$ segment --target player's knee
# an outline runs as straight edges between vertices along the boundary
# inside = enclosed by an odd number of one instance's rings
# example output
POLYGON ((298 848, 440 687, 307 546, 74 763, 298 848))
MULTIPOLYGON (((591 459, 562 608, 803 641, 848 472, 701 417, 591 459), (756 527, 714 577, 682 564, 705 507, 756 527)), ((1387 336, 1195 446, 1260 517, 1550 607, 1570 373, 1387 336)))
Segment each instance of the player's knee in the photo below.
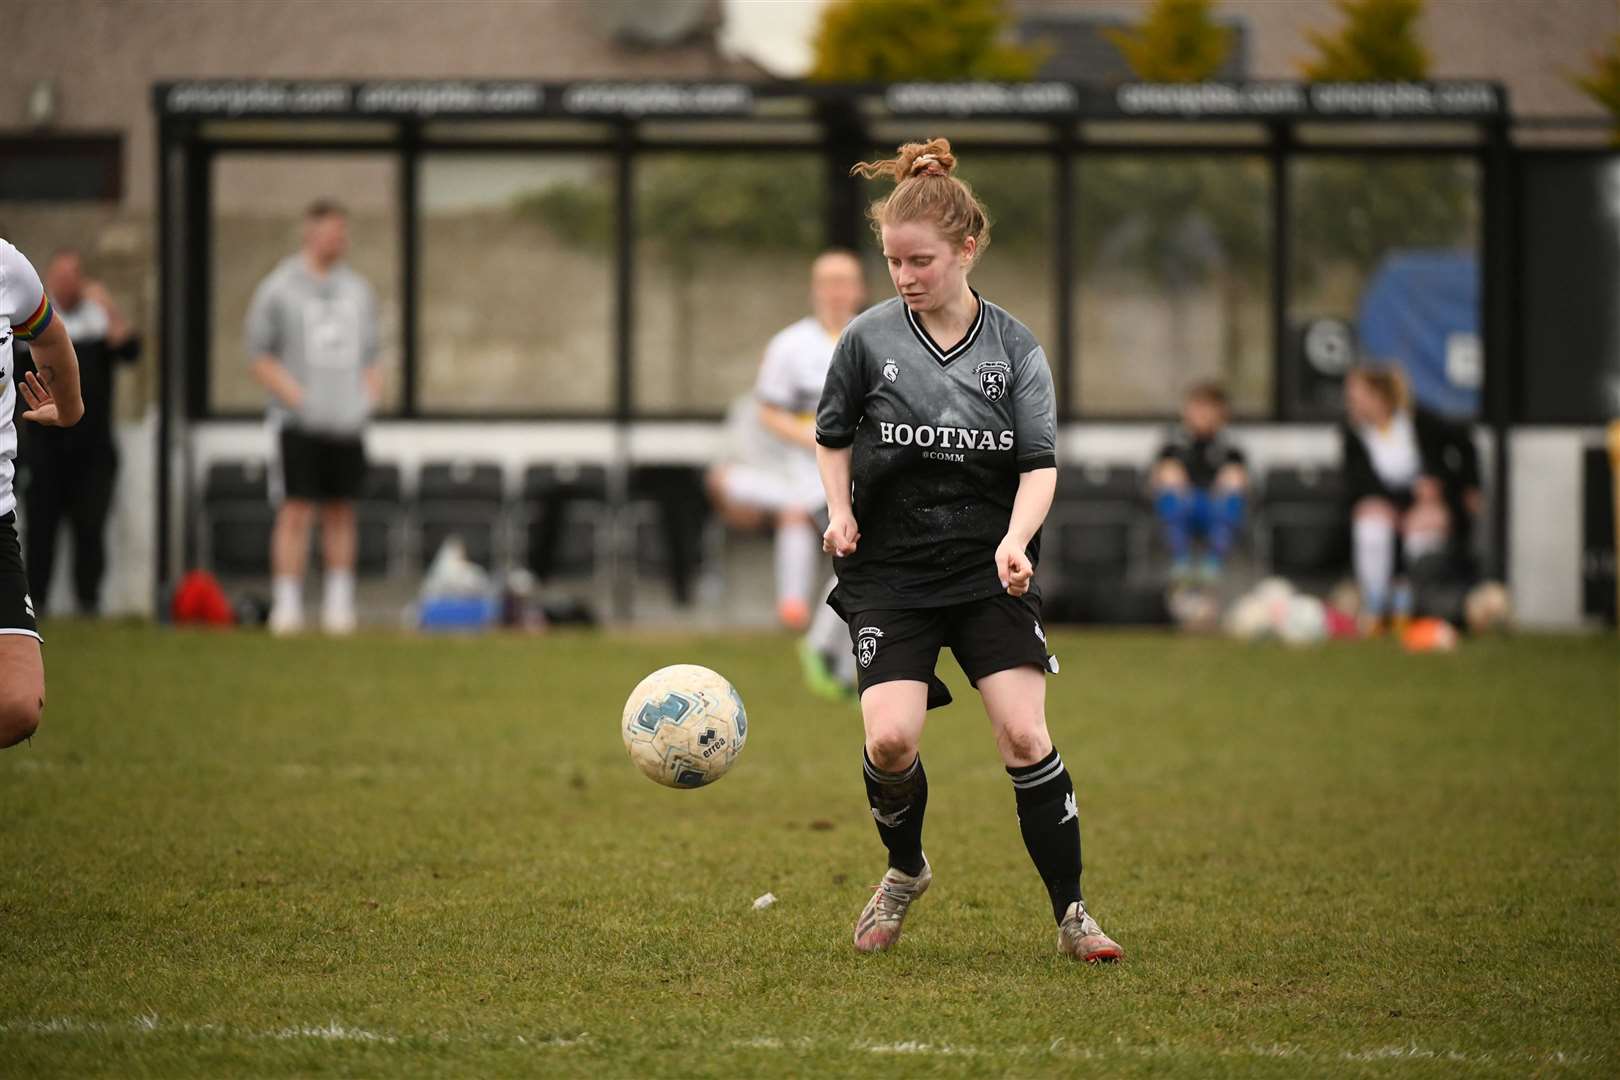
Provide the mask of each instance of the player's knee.
POLYGON ((287 500, 281 506, 279 512, 279 520, 294 528, 307 528, 313 521, 314 508, 312 504, 303 500, 287 500))
POLYGON ((1190 486, 1189 477, 1184 467, 1177 461, 1167 460, 1161 462, 1154 468, 1152 476, 1152 486, 1156 492, 1166 491, 1185 492, 1190 486))
POLYGON ((1022 763, 1034 763, 1050 752, 1050 740, 1044 721, 1039 716, 1025 720, 1004 724, 999 733, 1001 745, 1006 759, 1011 762, 1022 763))
POLYGON ((879 724, 873 726, 867 737, 867 753, 876 767, 885 771, 896 771, 907 766, 915 756, 916 748, 911 740, 902 729, 879 724))
POLYGON ((1246 471, 1242 466, 1227 464, 1217 473, 1214 486, 1216 492, 1224 496, 1236 494, 1240 495, 1245 493, 1248 485, 1248 479, 1246 471))
POLYGON ((726 504, 725 489, 727 467, 723 465, 717 465, 708 469, 705 475, 705 486, 708 496, 712 503, 718 506, 726 504))
POLYGON ((1402 531, 1404 535, 1444 535, 1450 532, 1450 517, 1445 505, 1419 505, 1408 512, 1402 522, 1402 531))
POLYGON ((1388 500, 1370 495, 1359 500, 1353 506, 1352 515, 1357 522, 1381 522, 1393 525, 1397 516, 1395 508, 1388 500))
POLYGON ((10 747, 30 737, 36 732, 41 719, 43 702, 37 694, 0 691, 0 748, 10 747))

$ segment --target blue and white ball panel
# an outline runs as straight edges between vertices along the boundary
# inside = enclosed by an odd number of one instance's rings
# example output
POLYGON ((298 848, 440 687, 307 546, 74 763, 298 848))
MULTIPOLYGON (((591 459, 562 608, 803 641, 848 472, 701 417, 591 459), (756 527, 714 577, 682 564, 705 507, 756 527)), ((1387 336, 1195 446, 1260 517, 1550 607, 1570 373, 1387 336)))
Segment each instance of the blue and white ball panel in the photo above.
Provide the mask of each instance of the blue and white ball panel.
POLYGON ((627 752, 645 775, 666 787, 699 788, 718 779, 731 767, 747 739, 747 716, 739 694, 721 675, 698 665, 673 665, 652 673, 638 685, 627 700, 622 719, 622 733, 627 752))

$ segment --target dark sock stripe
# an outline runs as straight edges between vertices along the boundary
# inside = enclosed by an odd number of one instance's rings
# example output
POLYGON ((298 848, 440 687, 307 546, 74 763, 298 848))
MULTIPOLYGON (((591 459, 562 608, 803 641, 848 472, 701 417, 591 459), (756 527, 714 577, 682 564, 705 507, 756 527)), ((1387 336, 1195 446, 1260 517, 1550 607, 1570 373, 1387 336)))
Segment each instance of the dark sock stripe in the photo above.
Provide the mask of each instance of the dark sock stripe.
POLYGON ((885 772, 877 767, 863 750, 863 767, 866 775, 879 784, 890 784, 901 783, 910 779, 915 775, 920 765, 920 755, 916 756, 911 765, 901 772, 895 773, 885 772))
POLYGON ((1027 778, 1050 767, 1054 763, 1060 761, 1060 756, 1055 746, 1050 752, 1038 762, 1025 766, 1006 766, 1006 771, 1016 782, 1027 778))

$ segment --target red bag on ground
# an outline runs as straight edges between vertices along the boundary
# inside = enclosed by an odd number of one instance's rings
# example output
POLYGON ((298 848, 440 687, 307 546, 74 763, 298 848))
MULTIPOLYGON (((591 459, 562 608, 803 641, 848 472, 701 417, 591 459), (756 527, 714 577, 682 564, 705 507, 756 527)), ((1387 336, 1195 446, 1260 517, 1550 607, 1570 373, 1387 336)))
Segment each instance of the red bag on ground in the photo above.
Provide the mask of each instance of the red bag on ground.
POLYGON ((177 624, 199 624, 217 626, 233 625, 235 621, 234 612, 217 579, 208 571, 194 570, 183 576, 173 596, 171 610, 173 622, 177 624))

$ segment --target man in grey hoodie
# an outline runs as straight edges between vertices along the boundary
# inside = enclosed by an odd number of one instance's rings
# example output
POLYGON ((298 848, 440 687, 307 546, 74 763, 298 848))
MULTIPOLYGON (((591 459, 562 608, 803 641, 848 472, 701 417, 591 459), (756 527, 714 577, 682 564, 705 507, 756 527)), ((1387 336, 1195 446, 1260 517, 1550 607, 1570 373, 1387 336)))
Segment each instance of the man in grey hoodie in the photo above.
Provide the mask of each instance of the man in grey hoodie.
POLYGON ((350 633, 355 627, 354 588, 357 531, 354 501, 361 491, 367 470, 362 433, 380 393, 377 306, 370 286, 343 261, 348 248, 347 214, 337 203, 321 199, 306 210, 301 250, 285 259, 258 285, 247 315, 244 334, 251 372, 269 394, 268 412, 278 454, 272 495, 280 500, 272 541, 273 592, 270 625, 271 633, 290 634, 303 629, 302 584, 311 527, 319 515, 326 574, 321 628, 328 633, 350 633))

